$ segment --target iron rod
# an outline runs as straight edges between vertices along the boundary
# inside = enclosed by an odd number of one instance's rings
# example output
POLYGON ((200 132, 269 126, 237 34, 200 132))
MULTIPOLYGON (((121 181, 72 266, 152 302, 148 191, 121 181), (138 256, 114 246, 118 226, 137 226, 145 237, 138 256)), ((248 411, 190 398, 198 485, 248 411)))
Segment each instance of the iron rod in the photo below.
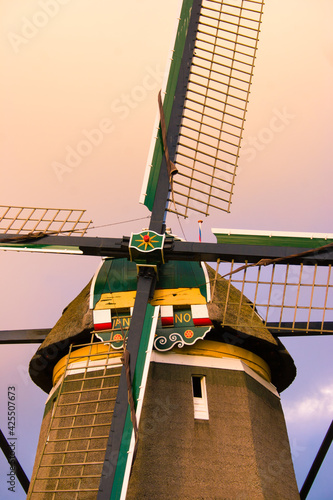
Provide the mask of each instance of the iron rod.
POLYGON ((26 494, 29 488, 30 482, 19 462, 15 454, 6 439, 0 428, 0 446, 7 460, 11 467, 15 472, 15 474, 26 494))
POLYGON ((308 474, 302 487, 300 491, 300 499, 305 500, 311 488, 324 459, 331 444, 333 439, 333 419, 317 454, 308 474))

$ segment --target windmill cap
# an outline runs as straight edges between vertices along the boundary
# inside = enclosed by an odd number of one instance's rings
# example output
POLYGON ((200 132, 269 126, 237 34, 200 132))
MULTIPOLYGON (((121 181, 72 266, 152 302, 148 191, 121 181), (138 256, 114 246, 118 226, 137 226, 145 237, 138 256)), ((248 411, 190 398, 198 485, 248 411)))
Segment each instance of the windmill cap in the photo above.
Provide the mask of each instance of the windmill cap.
MULTIPOLYGON (((234 307, 225 305, 227 297, 237 304, 241 293, 233 287, 228 287, 228 283, 219 276, 215 289, 214 299, 207 304, 209 318, 213 324, 211 331, 204 336, 206 340, 237 346, 247 350, 261 357, 268 365, 271 372, 272 382, 280 392, 290 385, 296 374, 296 370, 293 360, 283 345, 265 326, 259 315, 253 315, 250 301, 244 299, 239 313, 239 305, 237 311, 240 327, 231 326, 235 323, 235 312, 234 307)), ((47 393, 52 389, 52 380, 53 368, 60 359, 68 353, 70 344, 80 345, 90 342, 92 332, 94 328, 92 310, 90 306, 90 298, 91 281, 82 291, 66 308, 58 321, 39 348, 31 360, 29 368, 30 375, 33 381, 47 393)), ((206 264, 208 280, 212 283, 215 278, 215 270, 206 264)), ((126 269, 136 265, 124 259, 116 264, 126 267, 126 269)), ((189 264, 178 262, 178 270, 189 264)), ((109 264, 106 260, 105 266, 109 264)))

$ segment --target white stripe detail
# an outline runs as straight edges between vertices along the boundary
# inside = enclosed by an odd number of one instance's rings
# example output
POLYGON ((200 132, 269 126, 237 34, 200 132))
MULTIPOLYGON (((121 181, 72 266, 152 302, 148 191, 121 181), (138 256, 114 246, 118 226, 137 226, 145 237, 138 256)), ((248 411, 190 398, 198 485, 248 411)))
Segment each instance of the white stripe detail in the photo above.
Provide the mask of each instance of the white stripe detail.
POLYGON ((208 273, 207 268, 204 262, 201 262, 201 266, 205 276, 206 290, 207 298, 207 302, 210 302, 211 300, 211 286, 209 277, 208 273))
POLYGON ((280 231, 251 230, 232 229, 218 228, 212 228, 211 230, 213 234, 237 235, 254 236, 280 237, 307 238, 313 239, 314 238, 329 239, 333 239, 333 233, 316 233, 302 232, 280 231))
MULTIPOLYGON (((101 355, 105 354, 105 360, 88 360, 88 369, 87 366, 87 361, 83 361, 73 362, 68 364, 66 372, 64 371, 65 377, 76 374, 81 373, 95 371, 100 370, 104 370, 105 366, 109 366, 113 368, 122 366, 121 357, 113 357, 107 359, 108 353, 101 353, 101 355)), ((59 386, 62 381, 64 375, 62 375, 54 387, 51 390, 45 403, 46 404, 50 400, 52 396, 59 386)))
MULTIPOLYGON (((140 418, 141 414, 145 391, 147 383, 149 369, 152 353, 153 343, 158 321, 159 313, 159 306, 155 306, 153 316, 153 320, 151 328, 149 340, 146 353, 146 357, 143 372, 140 388, 138 399, 136 414, 138 427, 139 427, 140 418)), ((122 492, 121 490, 120 500, 125 500, 126 498, 130 475, 132 464, 133 454, 135 442, 134 431, 132 431, 132 434, 127 460, 123 481, 122 492)))
POLYGON ((79 250, 63 249, 41 248, 35 248, 23 247, 25 248, 19 247, 21 248, 15 246, 11 247, 0 246, 0 250, 8 251, 25 252, 49 253, 56 254, 62 254, 79 255, 83 255, 83 251, 79 250))
POLYGON ((192 318, 195 319, 209 319, 207 304, 195 304, 191 306, 192 318))
POLYGON ((102 266, 103 266, 105 259, 102 259, 102 260, 99 265, 97 270, 96 271, 92 280, 91 286, 90 289, 90 294, 89 305, 90 309, 93 309, 94 305, 93 303, 94 299, 94 290, 97 278, 102 266))
MULTIPOLYGON (((152 163, 158 132, 160 120, 160 114, 158 109, 155 120, 150 147, 141 190, 139 201, 140 204, 144 204, 147 193, 148 181, 149 181, 150 171, 152 167, 152 163)), ((171 63, 173 59, 174 46, 178 29, 179 21, 183 0, 179 0, 178 13, 179 11, 175 24, 174 35, 171 39, 168 59, 161 88, 161 92, 162 102, 163 104, 166 91, 169 76, 170 72, 171 63)), ((156 106, 157 104, 157 97, 156 99, 156 106)))
POLYGON ((180 365, 201 367, 222 369, 239 371, 243 371, 253 378, 280 399, 279 393, 277 391, 275 386, 265 380, 241 360, 233 358, 217 358, 206 356, 202 356, 178 354, 171 352, 167 352, 161 353, 153 350, 151 358, 151 362, 180 365))

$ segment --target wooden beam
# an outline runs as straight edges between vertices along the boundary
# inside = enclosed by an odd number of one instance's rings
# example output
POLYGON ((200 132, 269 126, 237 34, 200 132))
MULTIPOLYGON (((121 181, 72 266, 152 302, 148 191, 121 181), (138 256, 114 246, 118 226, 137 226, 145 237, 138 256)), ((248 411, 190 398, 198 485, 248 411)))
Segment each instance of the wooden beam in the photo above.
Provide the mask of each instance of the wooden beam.
POLYGON ((51 328, 46 329, 36 329, 14 330, 8 330, 0 331, 0 344, 16 344, 21 343, 19 344, 34 343, 42 343, 48 334, 51 330, 51 328))

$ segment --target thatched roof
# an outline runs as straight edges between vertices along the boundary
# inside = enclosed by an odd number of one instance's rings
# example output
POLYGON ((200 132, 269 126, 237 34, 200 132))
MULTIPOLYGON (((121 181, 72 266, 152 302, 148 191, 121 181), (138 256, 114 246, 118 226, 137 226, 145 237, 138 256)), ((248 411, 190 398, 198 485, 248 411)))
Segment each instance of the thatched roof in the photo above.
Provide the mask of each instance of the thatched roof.
MULTIPOLYGON (((290 385, 296 374, 296 369, 291 357, 279 340, 273 336, 253 309, 252 303, 235 288, 228 285, 227 281, 218 275, 213 300, 208 306, 209 316, 215 328, 206 336, 207 339, 239 346, 261 356, 270 366, 273 383, 280 392, 290 385)), ((49 392, 52 387, 52 373, 55 365, 68 351, 71 343, 82 344, 90 341, 90 335, 93 328, 92 312, 89 308, 90 289, 91 281, 82 291, 65 309, 61 317, 39 348, 30 363, 29 371, 33 381, 45 391, 49 392)), ((215 280, 215 271, 207 265, 210 282, 215 280)))
MULTIPOLYGON (((291 384, 296 375, 296 368, 292 358, 279 339, 273 336, 254 309, 253 304, 237 289, 231 285, 218 274, 213 299, 208 305, 209 316, 214 325, 214 330, 206 336, 207 340, 210 339, 238 346, 248 350, 262 357, 268 364, 271 370, 272 382, 280 393, 291 384)), ((216 271, 206 264, 211 284, 215 281, 216 271)))
MULTIPOLYGON (((213 321, 241 331, 245 334, 251 335, 271 343, 277 346, 277 341, 270 332, 264 325, 262 320, 255 310, 251 301, 241 294, 241 292, 233 286, 229 286, 228 281, 224 279, 218 273, 214 292, 213 300, 208 304, 209 318, 213 321)), ((216 271, 206 264, 210 281, 213 284, 215 280, 216 271)))
POLYGON ((32 380, 45 391, 48 392, 52 389, 52 375, 54 366, 68 351, 71 343, 82 344, 90 341, 90 333, 93 328, 93 322, 92 311, 89 307, 90 290, 91 282, 88 284, 72 302, 65 308, 61 317, 40 346, 30 362, 29 371, 32 380))

